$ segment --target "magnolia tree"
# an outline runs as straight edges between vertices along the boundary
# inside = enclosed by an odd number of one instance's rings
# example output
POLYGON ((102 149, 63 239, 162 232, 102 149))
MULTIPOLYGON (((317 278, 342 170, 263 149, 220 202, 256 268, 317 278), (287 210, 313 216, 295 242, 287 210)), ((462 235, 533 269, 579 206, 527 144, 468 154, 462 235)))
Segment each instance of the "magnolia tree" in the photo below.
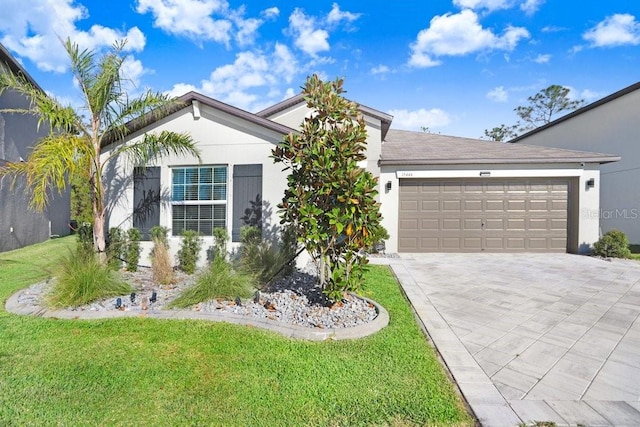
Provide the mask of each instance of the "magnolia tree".
POLYGON ((380 223, 379 203, 375 201, 377 180, 372 174, 359 166, 358 162, 366 159, 366 132, 364 119, 359 113, 357 104, 343 98, 343 79, 337 79, 332 82, 324 82, 314 75, 307 79, 303 91, 307 106, 314 112, 303 121, 301 133, 291 133, 272 151, 274 162, 285 164, 285 170, 289 171, 287 188, 282 202, 278 205, 283 224, 293 226, 299 241, 315 261, 319 271, 321 285, 326 295, 333 300, 341 299, 345 291, 360 291, 363 281, 363 269, 367 261, 365 249, 375 244, 381 235, 386 233, 380 223))

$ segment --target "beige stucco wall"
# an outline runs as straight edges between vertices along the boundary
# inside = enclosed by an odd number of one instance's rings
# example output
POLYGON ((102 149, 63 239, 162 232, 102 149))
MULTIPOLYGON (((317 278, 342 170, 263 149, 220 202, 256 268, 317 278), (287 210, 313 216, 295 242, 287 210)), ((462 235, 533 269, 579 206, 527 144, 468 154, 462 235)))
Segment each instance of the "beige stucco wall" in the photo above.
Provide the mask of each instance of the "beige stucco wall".
POLYGON ((640 122, 637 117, 640 110, 640 89, 623 96, 522 139, 518 143, 604 153, 621 156, 622 161, 601 165, 600 210, 594 214, 600 217, 603 233, 615 228, 624 231, 632 243, 640 243, 640 178, 640 122))
MULTIPOLYGON (((232 213, 233 199, 233 166, 237 164, 263 164, 263 218, 271 227, 280 224, 276 206, 282 199, 286 185, 286 177, 281 164, 274 164, 270 157, 272 148, 281 140, 283 135, 207 106, 200 104, 200 118, 194 118, 192 106, 185 108, 145 129, 146 132, 159 132, 164 130, 189 133, 199 147, 203 165, 228 165, 227 198, 227 231, 231 236, 232 224, 232 213)), ((130 179, 124 182, 120 177, 131 177, 133 167, 120 160, 115 168, 109 169, 105 182, 122 183, 110 189, 112 202, 108 223, 109 227, 119 226, 125 229, 132 226, 133 196, 133 184, 130 179)), ((171 191, 171 167, 178 166, 198 165, 197 158, 169 156, 163 159, 158 166, 162 166, 161 173, 161 193, 169 195, 171 191)), ((161 202, 160 224, 171 229, 171 210, 169 201, 161 202)), ((200 259, 202 265, 206 259, 206 250, 213 245, 213 237, 202 237, 203 247, 200 259)), ((148 255, 151 247, 150 243, 144 242, 141 264, 149 264, 148 255)), ((178 253, 180 237, 170 237, 170 248, 173 254, 178 253)), ((131 136, 130 141, 134 141, 143 136, 139 133, 131 136)))
POLYGON ((569 164, 547 165, 532 165, 514 165, 426 166, 421 167, 417 166, 400 167, 396 166, 383 166, 381 170, 380 181, 381 192, 380 196, 383 224, 389 233, 390 238, 386 243, 386 252, 397 252, 398 248, 399 194, 399 183, 402 177, 443 179, 441 178, 478 178, 481 171, 491 173, 491 178, 524 177, 566 177, 578 179, 578 187, 571 190, 578 193, 577 220, 577 240, 576 245, 579 252, 586 252, 593 243, 598 240, 599 222, 597 216, 590 213, 599 211, 599 199, 598 195, 599 181, 599 171, 598 164, 569 164), (595 189, 586 189, 586 181, 593 177, 595 181, 595 189), (391 189, 387 191, 386 186, 390 181, 391 189))

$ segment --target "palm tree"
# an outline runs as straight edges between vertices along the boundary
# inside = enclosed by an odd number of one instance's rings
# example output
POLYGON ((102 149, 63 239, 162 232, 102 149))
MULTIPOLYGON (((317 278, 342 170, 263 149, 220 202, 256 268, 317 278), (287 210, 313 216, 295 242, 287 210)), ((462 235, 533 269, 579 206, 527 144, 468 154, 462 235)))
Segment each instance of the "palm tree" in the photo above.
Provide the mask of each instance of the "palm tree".
POLYGON ((83 96, 83 111, 76 111, 70 106, 64 106, 35 87, 21 74, 16 75, 6 68, 0 68, 0 95, 7 89, 17 92, 32 100, 28 109, 1 110, 2 112, 31 114, 37 116, 39 125, 43 123, 50 125, 50 133, 36 143, 27 161, 6 164, 0 171, 0 176, 11 176, 14 183, 17 177, 24 176, 31 193, 30 207, 41 212, 46 207, 54 189, 61 193, 66 189, 68 176, 75 174, 85 177, 91 186, 94 240, 94 249, 104 262, 106 215, 105 188, 102 178, 106 165, 120 156, 126 156, 133 164, 142 166, 159 157, 171 154, 181 155, 190 154, 200 159, 199 152, 194 142, 188 134, 163 131, 157 134, 146 134, 138 142, 118 145, 103 155, 102 150, 105 145, 122 140, 131 132, 130 123, 141 120, 150 120, 169 111, 178 105, 176 100, 165 95, 149 91, 131 100, 123 86, 124 81, 120 71, 126 57, 123 52, 126 41, 115 43, 110 51, 100 57, 93 51, 80 49, 78 45, 67 39, 64 46, 70 58, 71 70, 83 96))

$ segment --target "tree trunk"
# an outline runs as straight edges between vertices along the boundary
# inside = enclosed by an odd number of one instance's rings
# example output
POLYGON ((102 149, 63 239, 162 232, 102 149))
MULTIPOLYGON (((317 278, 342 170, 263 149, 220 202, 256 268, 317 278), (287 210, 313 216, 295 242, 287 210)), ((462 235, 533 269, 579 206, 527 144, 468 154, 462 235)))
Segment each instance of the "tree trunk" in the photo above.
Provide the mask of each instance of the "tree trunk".
POLYGON ((102 264, 106 264, 107 261, 106 250, 105 226, 106 222, 104 211, 100 212, 94 213, 94 222, 93 226, 94 244, 94 249, 98 256, 98 258, 102 264))

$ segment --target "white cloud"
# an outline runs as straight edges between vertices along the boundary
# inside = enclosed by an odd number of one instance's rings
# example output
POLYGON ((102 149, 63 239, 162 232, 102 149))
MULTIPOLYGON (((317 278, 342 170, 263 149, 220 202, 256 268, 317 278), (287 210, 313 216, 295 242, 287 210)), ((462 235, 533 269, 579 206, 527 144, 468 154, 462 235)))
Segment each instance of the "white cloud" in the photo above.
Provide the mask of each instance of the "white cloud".
POLYGON ((328 41, 329 34, 326 30, 317 28, 315 18, 305 15, 302 9, 296 8, 289 18, 289 29, 295 38, 294 44, 300 49, 311 56, 315 57, 319 52, 328 51, 330 47, 328 41))
POLYGON ((294 89, 292 88, 287 88, 287 89, 283 98, 283 100, 286 99, 290 98, 296 95, 296 93, 294 89))
POLYGON ((502 35, 496 35, 491 30, 482 28, 478 21, 478 15, 470 10, 466 9, 457 14, 447 14, 433 17, 429 27, 420 31, 415 42, 411 46, 412 53, 408 65, 419 67, 428 67, 438 65, 442 62, 435 57, 444 56, 459 56, 471 53, 497 49, 510 51, 514 49, 520 39, 530 37, 529 33, 525 28, 509 26, 503 31, 502 35))
POLYGON ((4 46, 18 55, 29 59, 35 63, 39 69, 46 71, 64 72, 68 66, 69 60, 60 39, 64 40, 68 38, 77 43, 82 49, 99 50, 110 46, 116 41, 126 38, 128 42, 126 48, 127 52, 143 50, 146 42, 145 36, 137 27, 133 27, 126 31, 106 27, 99 25, 93 25, 87 30, 81 30, 76 26, 78 22, 88 17, 88 10, 80 5, 75 5, 73 0, 40 0, 38 7, 25 7, 24 1, 16 0, 3 0, 2 9, 0 16, 0 33, 4 34, 0 41, 4 46))
POLYGON ((362 15, 359 13, 354 13, 345 11, 341 11, 337 3, 333 3, 332 8, 327 17, 327 21, 329 24, 338 23, 342 21, 352 22, 358 19, 362 15))
POLYGON ((588 89, 583 89, 585 90, 580 91, 579 99, 583 99, 587 102, 592 102, 606 96, 606 93, 596 91, 588 89))
POLYGON ((583 39, 590 42, 591 47, 608 47, 626 45, 636 45, 640 44, 640 24, 633 15, 627 14, 615 14, 606 18, 594 27, 583 34, 583 39))
POLYGON ((280 13, 280 10, 276 7, 272 7, 262 11, 261 14, 264 18, 268 19, 272 19, 278 17, 280 13))
POLYGON ((372 68, 370 71, 371 74, 376 75, 383 75, 388 73, 391 71, 389 67, 381 64, 377 66, 372 68))
POLYGON ((207 80, 202 81, 199 87, 185 83, 180 83, 174 86, 170 92, 171 95, 179 96, 191 90, 199 92, 235 106, 251 111, 256 111, 268 106, 272 100, 264 99, 280 95, 279 85, 283 83, 290 83, 299 71, 295 58, 289 49, 284 44, 276 43, 272 52, 268 54, 257 51, 244 51, 237 54, 234 62, 215 68, 207 80))
POLYGON ((140 84, 141 79, 144 75, 149 73, 149 70, 144 68, 140 60, 136 59, 132 56, 128 56, 123 63, 120 72, 125 90, 130 94, 134 94, 142 92, 140 84))
POLYGON ((549 63, 550 59, 551 59, 552 55, 548 54, 539 54, 532 60, 535 62, 539 64, 544 64, 549 63))
POLYGON ((287 30, 287 34, 293 37, 295 46, 315 59, 317 59, 319 53, 330 51, 329 36, 329 30, 334 31, 339 24, 344 23, 347 25, 347 30, 353 30, 348 25, 359 18, 362 14, 352 12, 342 11, 337 3, 333 3, 331 11, 325 17, 316 17, 305 14, 304 10, 296 7, 289 17, 289 25, 287 30))
POLYGON ((541 6, 544 2, 546 0, 527 0, 520 5, 520 9, 528 15, 531 15, 538 11, 541 6))
POLYGON ((389 113, 394 117, 393 122, 393 127, 395 128, 413 130, 418 130, 423 127, 433 128, 447 126, 451 121, 449 114, 442 110, 437 108, 435 108, 428 110, 423 108, 421 109, 411 111, 406 109, 390 110, 389 113))
POLYGON ((504 103, 508 101, 508 94, 507 90, 505 90, 504 86, 498 86, 492 90, 487 93, 486 96, 489 99, 495 102, 504 103))
MULTIPOLYGON (((510 9, 516 5, 519 2, 515 0, 453 0, 454 5, 462 9, 482 10, 483 11, 490 12, 498 10, 510 9)), ((531 15, 535 13, 546 0, 523 0, 520 4, 520 9, 528 15, 531 15)))
POLYGON ((457 6, 464 9, 472 9, 476 10, 483 9, 490 11, 502 9, 507 9, 512 7, 512 0, 454 0, 453 3, 457 6))
POLYGON ((168 33, 176 35, 182 35, 194 39, 211 40, 229 45, 231 37, 232 25, 230 20, 226 19, 229 4, 224 0, 138 0, 136 10, 139 14, 151 13, 154 18, 154 26, 159 28, 168 33), (214 19, 214 13, 223 15, 221 19, 214 19))

